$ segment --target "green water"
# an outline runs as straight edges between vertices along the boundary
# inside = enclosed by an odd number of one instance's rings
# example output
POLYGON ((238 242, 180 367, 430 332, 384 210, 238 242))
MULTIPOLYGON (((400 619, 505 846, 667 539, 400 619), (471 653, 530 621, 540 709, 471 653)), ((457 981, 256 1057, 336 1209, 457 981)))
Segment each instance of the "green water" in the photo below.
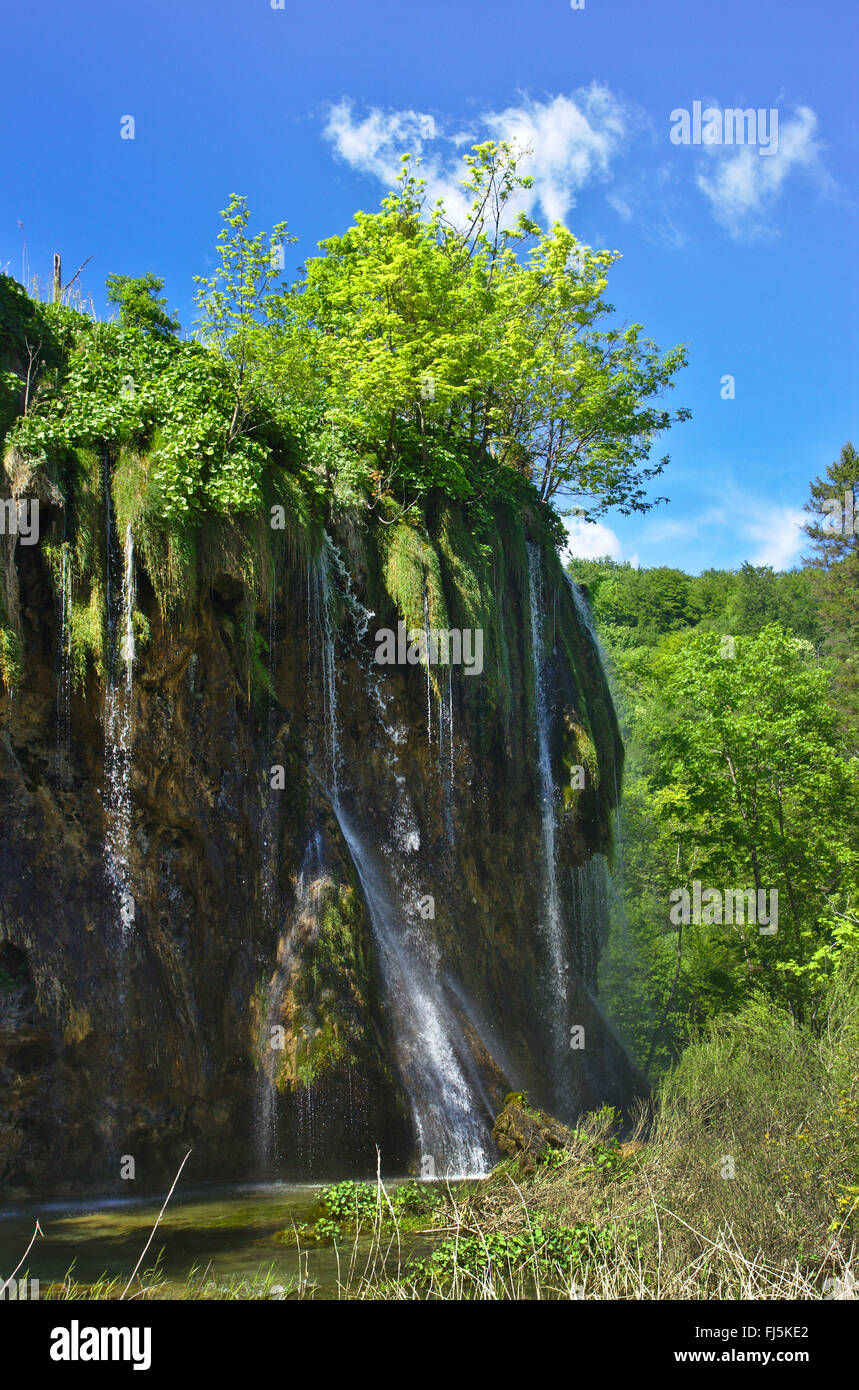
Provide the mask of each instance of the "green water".
MULTIPOLYGON (((287 1296, 300 1278, 308 1295, 335 1298, 354 1257, 354 1239, 346 1236, 337 1251, 333 1245, 310 1246, 300 1252, 278 1240, 279 1233, 317 1217, 319 1186, 275 1184, 263 1187, 199 1189, 183 1196, 174 1193, 140 1269, 152 1268, 159 1253, 158 1277, 166 1281, 160 1296, 175 1297, 185 1289, 188 1276, 194 1266, 222 1287, 232 1280, 258 1286, 243 1292, 265 1297, 262 1283, 271 1269, 274 1283, 284 1286, 287 1296)), ((30 1278, 39 1279, 42 1296, 50 1284, 62 1281, 73 1265, 73 1279, 82 1284, 131 1275, 159 1213, 164 1197, 154 1197, 143 1200, 100 1200, 32 1203, 5 1207, 0 1214, 0 1282, 10 1275, 26 1250, 38 1219, 43 1235, 37 1238, 18 1277, 29 1271, 30 1278)), ((402 1258, 428 1249, 427 1239, 412 1235, 401 1240, 402 1258)), ((360 1278, 370 1241, 359 1243, 355 1268, 360 1278)), ((397 1270, 396 1240, 390 1258, 389 1273, 397 1270)))

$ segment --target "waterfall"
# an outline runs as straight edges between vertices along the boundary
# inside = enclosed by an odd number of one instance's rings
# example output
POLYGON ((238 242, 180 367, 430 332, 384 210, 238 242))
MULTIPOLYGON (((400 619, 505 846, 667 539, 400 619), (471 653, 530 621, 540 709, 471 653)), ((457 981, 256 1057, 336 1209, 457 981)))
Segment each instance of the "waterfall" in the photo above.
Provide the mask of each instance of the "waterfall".
POLYGON ((454 715, 452 666, 449 666, 448 673, 448 699, 449 721, 449 743, 451 784, 453 783, 454 771, 454 715))
MULTIPOLYGON (((278 856, 281 793, 272 789, 270 782, 270 756, 266 756, 262 772, 263 795, 264 799, 261 832, 261 897, 264 920, 267 926, 276 926, 277 902, 278 856)), ((269 602, 268 643, 268 676, 269 690, 267 706, 266 747, 270 755, 275 736, 275 715, 277 704, 274 688, 277 634, 276 571, 273 561, 269 602)))
POLYGON ((275 1028, 281 1026, 281 1012, 284 996, 289 986, 293 960, 290 944, 293 926, 304 916, 316 917, 318 908, 318 883, 322 870, 322 845, 320 833, 317 829, 311 836, 305 850, 296 887, 294 921, 279 943, 275 973, 269 985, 266 1006, 262 1016, 259 1044, 259 1062, 255 1103, 255 1124, 257 1157, 262 1171, 267 1174, 282 1159, 277 1144, 277 1122, 278 1080, 282 1051, 275 1043, 275 1028))
POLYGON ((71 707, 71 671, 72 637, 71 616, 72 594, 71 553, 68 544, 64 542, 61 547, 61 565, 57 665, 57 778, 62 783, 68 769, 70 757, 71 707))
MULTIPOLYGON (((600 953, 600 960, 588 962, 595 977, 600 964, 606 965, 613 955, 619 956, 625 969, 632 972, 639 967, 639 951, 630 932, 623 889, 624 879, 624 852, 621 798, 615 761, 613 768, 615 799, 615 858, 611 869, 603 860, 602 890, 606 905, 608 928, 604 950, 600 953)), ((601 664, 605 667, 605 651, 595 629, 591 610, 582 590, 565 571, 565 576, 571 589, 577 612, 593 643, 601 664)), ((613 1025, 622 1035, 623 1029, 619 1021, 611 1018, 611 1009, 605 1012, 594 999, 605 1021, 613 1025)), ((651 1012, 651 1023, 655 1026, 655 1018, 651 1012)))
POLYGON ((124 621, 124 628, 121 649, 121 657, 125 670, 126 689, 131 692, 133 685, 133 666, 136 653, 133 620, 135 593, 135 564, 133 535, 131 525, 127 525, 124 543, 123 587, 122 592, 122 609, 124 621))
MULTIPOLYGON (((596 652, 599 663, 605 670, 605 651, 595 629, 591 610, 582 590, 564 569, 564 576, 571 590, 578 617, 588 634, 596 652)), ((615 796, 615 821, 616 847, 618 858, 618 871, 622 876, 623 860, 623 846, 621 805, 617 775, 617 764, 613 758, 613 773, 615 796)))
MULTIPOLYGON (((332 585, 332 571, 335 566, 342 569, 335 547, 326 532, 320 554, 312 561, 308 562, 307 580, 308 592, 308 639, 311 647, 314 633, 322 694, 325 768, 325 780, 333 802, 339 794, 340 749, 337 714, 336 665, 336 624, 333 610, 334 592, 332 585)), ((310 663, 312 668, 314 652, 310 650, 310 663)))
POLYGON ((423 604, 424 612, 424 631, 426 678, 427 719, 427 746, 431 749, 432 739, 432 690, 430 654, 431 650, 429 609, 429 598, 427 589, 425 587, 423 604))
POLYGON ((551 769, 550 730, 545 649, 542 627, 543 615, 543 595, 542 562, 539 548, 529 542, 529 590, 532 646, 535 676, 535 706, 537 733, 537 767, 539 783, 539 804, 544 863, 543 914, 543 932, 551 962, 553 994, 559 1005, 566 1000, 566 957, 556 863, 555 838, 556 829, 555 814, 556 791, 551 769))
POLYGON ((123 947, 127 946, 134 923, 135 906, 129 883, 129 862, 132 806, 131 789, 133 698, 133 673, 135 654, 133 619, 135 596, 135 566, 133 536, 130 524, 126 529, 123 554, 120 612, 121 636, 117 643, 117 616, 113 610, 113 593, 111 579, 112 508, 107 488, 107 602, 109 643, 105 693, 105 791, 106 828, 104 852, 106 876, 123 947))
POLYGON ((551 1040, 551 1069, 555 1092, 554 1104, 559 1113, 567 1113, 570 1096, 570 1057, 568 1033, 568 983, 569 971, 568 952, 558 879, 556 853, 556 792, 551 763, 551 724, 544 624, 543 568, 541 552, 535 544, 529 542, 529 599, 535 683, 535 708, 537 743, 538 796, 543 856, 542 912, 541 930, 548 956, 548 1033, 551 1040))
MULTIPOLYGON (((415 912, 409 908, 417 894, 398 882, 396 865, 388 872, 372 835, 364 834, 355 817, 344 806, 339 776, 340 756, 332 596, 332 578, 335 568, 342 576, 343 568, 333 544, 326 536, 326 545, 308 574, 311 633, 318 648, 318 670, 322 685, 327 795, 361 883, 371 923, 400 1067, 404 1078, 421 1155, 421 1174, 464 1176, 486 1173, 489 1164, 482 1111, 491 1112, 487 1101, 481 1104, 479 1076, 474 1075, 467 1048, 455 1046, 461 1030, 446 997, 434 963, 409 935, 415 912)), ((377 668, 367 673, 376 705, 384 712, 384 700, 374 684, 379 678, 377 668)), ((401 839, 405 854, 416 849, 420 834, 411 831, 401 839)), ((429 932, 429 924, 422 922, 420 930, 429 932)))
POLYGON ((601 939, 607 930, 608 922, 610 885, 607 862, 603 855, 596 854, 572 870, 571 881, 571 913, 575 928, 576 972, 580 982, 587 990, 592 1000, 596 989, 601 939))
POLYGON ((437 975, 409 941, 403 902, 394 890, 369 837, 364 837, 340 804, 333 807, 360 880, 372 924, 400 1065, 403 1073, 420 1151, 422 1176, 464 1176, 484 1175, 490 1167, 481 1112, 489 1107, 487 1101, 481 1102, 478 1077, 466 1075, 471 1069, 465 1046, 460 1057, 455 1042, 461 1031, 437 975))
POLYGON ((561 570, 571 591, 579 619, 590 637, 593 644, 602 660, 603 652, 602 646, 596 633, 590 608, 579 585, 575 582, 566 570, 561 570))

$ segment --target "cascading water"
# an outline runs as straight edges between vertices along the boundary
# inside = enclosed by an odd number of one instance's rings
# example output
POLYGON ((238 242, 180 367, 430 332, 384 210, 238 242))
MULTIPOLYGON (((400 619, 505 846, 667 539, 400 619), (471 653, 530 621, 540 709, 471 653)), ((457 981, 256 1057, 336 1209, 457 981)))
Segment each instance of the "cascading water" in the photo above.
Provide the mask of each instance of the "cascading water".
POLYGON ((107 494, 107 602, 109 646, 105 695, 105 800, 106 824, 104 852, 106 876, 117 920, 122 948, 127 946, 133 929, 135 906, 130 884, 131 787, 133 704, 133 673, 135 653, 133 618, 135 595, 135 563, 133 537, 130 524, 126 529, 123 549, 122 580, 119 613, 115 613, 111 579, 112 515, 109 488, 107 494))
MULTIPOLYGON (((567 572, 563 571, 566 580, 570 588, 579 619, 590 637, 601 664, 605 670, 605 652, 594 625, 591 609, 581 589, 567 572)), ((613 762, 613 772, 615 799, 615 844, 616 860, 614 873, 609 875, 608 890, 615 902, 619 901, 616 891, 615 877, 621 881, 623 876, 623 846, 622 813, 617 773, 617 764, 613 762)))
POLYGON ((311 665, 315 657, 320 669, 323 710, 325 769, 325 779, 332 802, 336 802, 339 791, 340 754, 337 723, 336 661, 335 642, 336 626, 333 609, 332 570, 343 568, 330 537, 326 533, 322 549, 317 557, 308 563, 307 577, 308 593, 308 632, 316 637, 315 648, 310 651, 311 665))
POLYGON ((601 939, 607 927, 608 917, 609 879, 605 856, 594 855, 573 869, 571 875, 570 909, 575 928, 576 975, 593 1000, 596 987, 601 939))
MULTIPOLYGON (((408 926, 415 914, 408 909, 416 894, 401 866, 386 864, 371 835, 364 833, 358 819, 344 805, 339 773, 340 761, 332 587, 334 570, 343 571, 333 543, 327 538, 319 559, 308 571, 311 630, 322 685, 327 794, 362 887, 371 922, 401 1070, 404 1077, 420 1151, 423 1176, 485 1174, 489 1165, 482 1114, 491 1112, 487 1100, 481 1100, 479 1078, 473 1074, 466 1047, 457 1050, 458 1025, 428 948, 421 949, 408 926)), ((416 829, 405 834, 401 843, 406 856, 420 845, 416 829)), ((384 701, 378 689, 372 688, 376 706, 384 712, 384 701)), ((379 679, 377 668, 368 672, 370 684, 379 679)))
POLYGON ((464 1047, 460 1056, 454 1043, 459 1029, 440 982, 428 961, 422 960, 404 928, 404 910, 379 857, 340 804, 334 807, 340 829, 355 865, 369 912, 396 1040, 399 1063, 404 1076, 420 1151, 422 1176, 472 1176, 487 1173, 489 1165, 482 1112, 489 1109, 487 1101, 480 1098, 478 1077, 466 1075, 470 1069, 464 1047))
MULTIPOLYGON (((291 933, 287 933, 280 941, 275 972, 269 987, 259 1043, 259 1063, 255 1101, 255 1124, 257 1157, 262 1171, 268 1173, 281 1158, 277 1142, 277 1122, 278 1076, 282 1054, 280 1045, 281 1011, 284 995, 289 985, 293 959, 290 945, 291 933)), ((310 838, 302 862, 295 893, 295 921, 309 915, 316 916, 318 909, 318 884, 322 868, 322 850, 320 833, 316 830, 310 838)))
POLYGON ((562 570, 564 577, 571 591, 575 606, 580 620, 601 657, 603 653, 601 644, 596 633, 591 612, 589 607, 580 588, 567 572, 562 570))
MULTIPOLYGON (((267 926, 276 927, 277 905, 278 851, 280 808, 280 792, 270 785, 270 759, 266 757, 262 772, 264 806, 261 831, 261 895, 263 916, 267 926)), ((276 701, 274 687, 277 633, 276 571, 273 564, 269 599, 268 662, 269 694, 267 712, 267 732, 266 747, 270 750, 274 742, 276 701)))
POLYGON ((61 550, 61 562, 57 665, 57 778, 62 782, 67 772, 70 758, 71 706, 71 674, 72 632, 71 619, 72 595, 71 552, 67 543, 63 543, 61 550))
MULTIPOLYGON (((424 644, 426 673, 427 725, 427 745, 431 748, 432 740, 432 691, 431 670, 429 658, 429 654, 431 647, 429 610, 429 596, 425 587, 423 604, 424 612, 424 644)), ((441 726, 438 736, 441 740, 441 726)))
MULTIPOLYGON (((592 613, 581 589, 567 572, 563 572, 571 591, 578 616, 592 642, 601 665, 605 668, 605 652, 594 625, 592 613)), ((622 818, 616 763, 614 763, 613 770, 615 797, 616 835, 616 850, 618 858, 618 870, 622 874, 623 851, 622 818)))
POLYGON ((548 676, 543 628, 544 609, 542 556, 538 547, 529 542, 529 598, 535 683, 538 791, 543 856, 542 931, 548 958, 548 1028, 552 1050, 552 1076, 555 1092, 554 1106, 563 1114, 569 1106, 570 1064, 568 1033, 568 1012, 569 963, 556 860, 556 789, 552 773, 550 736, 551 728, 548 689, 548 676))
POLYGON ((542 562, 539 548, 529 542, 529 591, 532 647, 535 675, 535 703, 537 734, 537 767, 539 782, 539 801, 544 864, 543 931, 551 963, 553 991, 558 1002, 565 1001, 567 971, 560 898, 557 876, 555 842, 556 831, 555 812, 556 791, 551 767, 550 734, 545 647, 542 628, 543 618, 543 602, 542 562))

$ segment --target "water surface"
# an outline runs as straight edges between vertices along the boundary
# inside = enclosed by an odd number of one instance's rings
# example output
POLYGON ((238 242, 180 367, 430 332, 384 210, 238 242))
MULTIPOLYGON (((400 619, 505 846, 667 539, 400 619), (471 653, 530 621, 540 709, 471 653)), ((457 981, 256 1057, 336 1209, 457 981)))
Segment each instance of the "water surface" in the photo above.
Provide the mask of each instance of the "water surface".
MULTIPOLYGON (((160 1295, 178 1297, 194 1267, 221 1285, 241 1280, 258 1285, 257 1296, 267 1296, 263 1287, 267 1274, 288 1293, 299 1278, 319 1297, 335 1297, 353 1258, 354 1237, 345 1235, 339 1247, 302 1245, 301 1252, 279 1239, 281 1232, 317 1218, 319 1185, 276 1185, 233 1187, 213 1186, 173 1195, 140 1268, 151 1268, 159 1257, 159 1276, 167 1281, 160 1295)), ((18 1278, 27 1270, 44 1295, 49 1284, 62 1281, 72 1267, 73 1278, 81 1284, 131 1276, 164 1201, 162 1196, 137 1199, 97 1198, 7 1205, 0 1213, 0 1282, 9 1276, 27 1249, 37 1218, 44 1236, 37 1238, 18 1278)), ((410 1253, 428 1248, 427 1239, 412 1235, 401 1239, 403 1263, 410 1253)), ((369 1240, 359 1241, 358 1276, 364 1267, 369 1240)), ((398 1252, 395 1240, 388 1272, 395 1273, 398 1252)))

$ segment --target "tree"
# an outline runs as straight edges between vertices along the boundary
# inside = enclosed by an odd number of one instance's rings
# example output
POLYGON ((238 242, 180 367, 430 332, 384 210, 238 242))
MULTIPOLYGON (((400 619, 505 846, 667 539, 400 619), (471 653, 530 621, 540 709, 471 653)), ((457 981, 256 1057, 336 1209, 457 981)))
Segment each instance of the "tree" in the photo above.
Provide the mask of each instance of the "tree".
POLYGON ((246 199, 239 194, 232 194, 227 208, 220 213, 224 226, 216 239, 220 264, 211 277, 195 276, 194 281, 199 287, 197 302, 201 312, 203 341, 221 357, 232 381, 234 400, 227 438, 227 447, 249 427, 254 402, 265 395, 270 361, 266 337, 259 332, 267 323, 275 287, 284 268, 283 248, 297 239, 287 235, 287 223, 277 223, 270 234, 261 233, 250 238, 246 232, 250 217, 246 199))
POLYGON ((480 497, 493 488, 513 490, 513 478, 525 474, 544 503, 579 498, 590 516, 615 505, 624 510, 647 510, 646 485, 665 465, 647 463, 652 440, 687 410, 672 415, 651 403, 670 386, 686 355, 682 347, 661 355, 636 324, 624 329, 598 327, 613 311, 603 294, 614 254, 584 247, 558 222, 546 233, 526 216, 512 214, 515 193, 531 181, 518 173, 516 151, 489 141, 467 157, 463 189, 471 207, 461 227, 453 224, 442 201, 427 208, 424 185, 405 156, 399 186, 384 199, 379 213, 358 213, 348 232, 321 243, 322 254, 308 261, 305 278, 271 311, 279 327, 278 353, 285 363, 306 362, 333 428, 376 456, 376 473, 367 475, 368 488, 377 498, 394 492, 405 499, 437 486, 460 498, 480 497))
POLYGON ((842 448, 839 460, 828 465, 825 478, 815 477, 810 486, 810 497, 804 508, 812 517, 804 529, 813 546, 812 554, 804 560, 815 574, 826 641, 826 649, 836 663, 836 685, 844 710, 854 721, 859 713, 859 504, 859 455, 848 441, 842 448))
POLYGON ((164 337, 178 334, 180 323, 168 313, 166 297, 158 297, 164 286, 164 280, 150 272, 140 277, 133 277, 114 274, 107 276, 107 302, 119 306, 119 321, 122 328, 138 328, 155 335, 164 337))
POLYGON ((631 723, 641 745, 652 807, 659 823, 661 876, 671 864, 675 887, 681 887, 693 866, 702 885, 720 890, 778 892, 778 931, 762 936, 755 927, 702 922, 692 931, 688 966, 705 997, 713 992, 725 1002, 725 971, 732 982, 727 997, 742 998, 756 982, 787 1004, 797 1018, 813 1016, 825 981, 854 929, 857 858, 856 786, 859 765, 842 750, 827 671, 809 660, 806 646, 772 623, 755 637, 737 637, 733 656, 727 656, 717 636, 699 633, 673 635, 652 652, 641 650, 622 660, 625 678, 636 686, 637 700, 631 723))
POLYGON ((603 297, 608 271, 617 255, 583 248, 566 228, 557 222, 549 235, 541 234, 525 268, 513 267, 505 285, 503 340, 514 343, 512 369, 499 386, 493 425, 500 438, 502 460, 510 450, 525 453, 542 500, 563 499, 588 520, 616 505, 621 512, 645 511, 655 504, 646 497, 647 484, 665 469, 667 456, 652 466, 647 462, 654 439, 674 422, 689 419, 690 412, 681 406, 673 415, 653 402, 673 386, 676 374, 686 363, 686 347, 678 346, 662 356, 654 342, 644 337, 641 324, 603 330, 597 325, 615 312, 603 297))

